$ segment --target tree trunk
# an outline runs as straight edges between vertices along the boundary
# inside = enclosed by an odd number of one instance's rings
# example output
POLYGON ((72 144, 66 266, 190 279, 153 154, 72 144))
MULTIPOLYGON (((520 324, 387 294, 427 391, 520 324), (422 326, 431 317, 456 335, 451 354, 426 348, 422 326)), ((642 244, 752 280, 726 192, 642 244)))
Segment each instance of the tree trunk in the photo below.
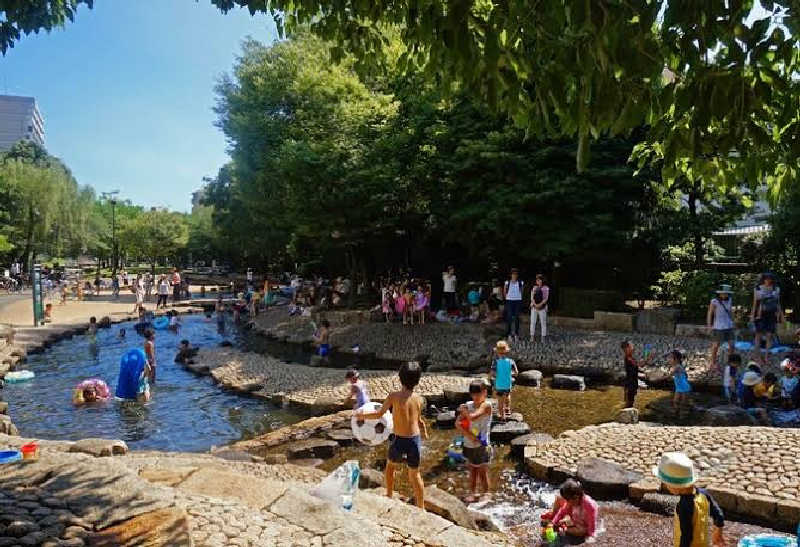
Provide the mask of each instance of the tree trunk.
POLYGON ((33 244, 34 222, 35 219, 33 207, 31 206, 28 213, 28 224, 25 247, 21 256, 20 261, 28 272, 31 270, 31 265, 30 260, 33 244))
POLYGON ((695 185, 688 195, 688 206, 691 222, 691 227, 693 235, 694 251, 694 269, 699 270, 703 268, 704 257, 703 236, 698 216, 697 205, 698 193, 695 185))

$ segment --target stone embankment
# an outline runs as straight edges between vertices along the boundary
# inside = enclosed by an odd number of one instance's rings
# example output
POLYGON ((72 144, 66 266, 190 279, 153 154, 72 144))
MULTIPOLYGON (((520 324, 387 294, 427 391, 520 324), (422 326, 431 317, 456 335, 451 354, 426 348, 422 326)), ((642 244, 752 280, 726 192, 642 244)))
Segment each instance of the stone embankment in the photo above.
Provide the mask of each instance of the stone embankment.
POLYGON ((800 518, 800 463, 797 459, 796 448, 800 442, 800 430, 757 427, 667 427, 650 424, 627 425, 619 424, 605 424, 565 432, 556 440, 531 441, 523 450, 527 471, 538 479, 559 482, 569 476, 582 476, 582 468, 598 467, 596 459, 611 463, 606 473, 615 476, 601 482, 626 486, 631 499, 638 502, 646 495, 659 493, 659 486, 650 472, 664 451, 685 451, 695 462, 699 476, 699 485, 707 487, 726 512, 788 529, 796 526, 800 518))
MULTIPOLYGON (((224 387, 281 404, 288 404, 321 412, 343 408, 342 404, 350 392, 342 370, 309 366, 283 362, 273 357, 255 353, 243 352, 234 348, 216 348, 212 349, 202 349, 187 368, 199 374, 209 374, 224 387)), ((471 377, 454 374, 424 374, 416 391, 430 401, 444 400, 448 392, 466 393, 471 377)), ((366 382, 370 396, 375 400, 383 400, 388 393, 401 388, 396 371, 371 371, 362 372, 362 379, 366 382)))
MULTIPOLYGON (((383 360, 419 360, 424 362, 430 371, 465 370, 476 372, 487 372, 492 346, 504 335, 504 325, 431 323, 423 325, 405 326, 395 323, 370 322, 368 312, 331 312, 313 317, 317 323, 324 314, 332 324, 331 342, 336 353, 350 356, 350 360, 368 361, 370 355, 383 360), (353 346, 358 346, 358 355, 352 351, 353 346)), ((512 356, 522 371, 536 369, 548 374, 562 373, 583 375, 592 380, 604 382, 619 381, 624 376, 620 346, 623 341, 630 340, 640 353, 647 343, 659 357, 647 371, 648 380, 655 384, 668 384, 670 371, 661 355, 674 348, 680 349, 685 355, 690 379, 698 386, 718 386, 720 382, 719 372, 708 370, 709 340, 699 337, 601 331, 585 331, 553 328, 544 342, 527 340, 527 336, 512 343, 512 356)), ((260 315, 256 321, 256 332, 281 342, 308 345, 313 333, 312 318, 288 316, 285 309, 277 308, 260 315)))
MULTIPOLYGON (((469 531, 443 518, 407 504, 365 491, 357 493, 351 514, 310 494, 314 485, 325 475, 321 471, 290 465, 268 465, 226 460, 209 455, 145 452, 102 458, 102 462, 87 454, 71 451, 74 443, 41 441, 40 459, 33 463, 5 464, 0 485, 0 545, 84 546, 118 546, 147 545, 153 547, 209 546, 417 546, 505 545, 506 541, 502 535, 469 531)), ((19 446, 27 440, 0 435, 0 446, 19 446)))

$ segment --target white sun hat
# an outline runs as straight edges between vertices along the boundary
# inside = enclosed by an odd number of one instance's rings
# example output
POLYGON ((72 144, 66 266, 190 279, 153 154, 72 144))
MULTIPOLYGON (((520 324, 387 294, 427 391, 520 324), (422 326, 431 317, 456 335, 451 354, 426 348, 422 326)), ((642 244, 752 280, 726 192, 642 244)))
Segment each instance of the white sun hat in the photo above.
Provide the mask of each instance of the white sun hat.
POLYGON ((658 466, 653 468, 653 474, 662 482, 668 485, 678 487, 684 487, 693 485, 696 479, 693 462, 685 453, 679 452, 667 452, 662 455, 658 466))

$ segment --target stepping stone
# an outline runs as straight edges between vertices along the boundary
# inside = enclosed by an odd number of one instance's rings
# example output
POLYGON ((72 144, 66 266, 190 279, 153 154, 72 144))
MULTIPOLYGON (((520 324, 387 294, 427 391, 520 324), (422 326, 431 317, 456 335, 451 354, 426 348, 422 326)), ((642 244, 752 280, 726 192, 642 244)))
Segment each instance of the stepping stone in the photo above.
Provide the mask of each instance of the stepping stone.
POLYGON ((472 399, 469 393, 469 386, 467 385, 457 387, 450 387, 443 390, 444 397, 448 403, 456 405, 464 403, 472 399))
POLYGON ((445 412, 440 412, 436 417, 436 427, 444 429, 451 428, 455 426, 456 415, 455 411, 447 411, 445 412))
POLYGON ((528 424, 524 422, 509 421, 504 423, 497 423, 492 427, 490 436, 491 442, 508 443, 515 438, 530 433, 530 428, 528 424))
POLYGON ((88 454, 97 457, 103 457, 127 454, 128 450, 127 444, 124 441, 95 438, 90 438, 77 441, 70 447, 69 452, 76 452, 88 454))
POLYGON ((260 461, 255 457, 246 451, 225 449, 219 451, 213 452, 213 455, 218 458, 229 461, 234 461, 251 462, 260 461))
POLYGON ((543 376, 541 372, 537 370, 529 370, 520 373, 517 377, 517 383, 520 385, 537 387, 541 386, 543 376))
POLYGON ((617 417, 616 421, 620 423, 627 424, 637 424, 639 421, 639 413, 638 409, 634 408, 625 408, 620 411, 617 417))
POLYGON ((519 436, 511 440, 511 453, 514 458, 522 458, 524 455, 524 450, 526 446, 532 446, 549 442, 553 440, 553 436, 543 433, 531 433, 519 436))
POLYGON ((327 437, 332 440, 337 442, 340 446, 347 446, 352 445, 355 439, 351 429, 335 429, 327 433, 327 437))
POLYGON ((309 440, 297 441, 289 444, 286 448, 287 455, 290 460, 296 460, 314 458, 328 459, 334 456, 340 445, 335 441, 327 439, 307 439, 309 440))
POLYGON ((586 389, 584 377, 580 376, 557 374, 553 376, 552 385, 552 389, 559 389, 583 391, 586 389))
POLYGON ((618 500, 627 499, 630 484, 640 481, 643 477, 641 473, 630 471, 615 463, 598 458, 588 458, 578 462, 577 471, 577 476, 587 491, 594 497, 601 500, 618 500))

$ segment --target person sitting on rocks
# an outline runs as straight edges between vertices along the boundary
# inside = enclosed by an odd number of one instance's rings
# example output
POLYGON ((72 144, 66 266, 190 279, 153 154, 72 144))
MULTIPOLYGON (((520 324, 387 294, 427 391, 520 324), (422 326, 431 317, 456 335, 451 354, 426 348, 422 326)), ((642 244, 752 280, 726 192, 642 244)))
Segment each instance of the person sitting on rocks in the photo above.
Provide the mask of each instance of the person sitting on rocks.
POLYGON ((674 523, 674 547, 722 547, 726 544, 723 536, 724 516, 718 504, 708 492, 695 486, 696 479, 693 462, 686 454, 679 452, 671 452, 662 454, 658 467, 653 469, 653 473, 671 494, 680 496, 675 512, 674 523), (710 535, 709 527, 713 527, 713 531, 710 535))
POLYGON ((749 369, 742 377, 742 383, 743 387, 741 401, 741 406, 747 410, 756 409, 758 405, 758 401, 754 389, 756 385, 760 384, 762 380, 760 374, 749 369))
POLYGON ((765 375, 760 383, 753 387, 753 391, 756 398, 757 404, 763 404, 771 402, 777 398, 779 394, 776 388, 777 386, 777 376, 771 372, 765 375))
POLYGON ((350 385, 350 392, 347 398, 344 400, 343 405, 347 407, 355 397, 354 410, 360 408, 371 401, 370 400, 365 382, 361 381, 359 371, 353 368, 348 370, 345 376, 350 385))
POLYGON ((569 478, 561 487, 551 512, 542 515, 542 520, 551 523, 563 535, 567 536, 572 540, 582 540, 588 543, 594 543, 598 527, 598 505, 589 495, 584 493, 583 487, 579 481, 569 478))

